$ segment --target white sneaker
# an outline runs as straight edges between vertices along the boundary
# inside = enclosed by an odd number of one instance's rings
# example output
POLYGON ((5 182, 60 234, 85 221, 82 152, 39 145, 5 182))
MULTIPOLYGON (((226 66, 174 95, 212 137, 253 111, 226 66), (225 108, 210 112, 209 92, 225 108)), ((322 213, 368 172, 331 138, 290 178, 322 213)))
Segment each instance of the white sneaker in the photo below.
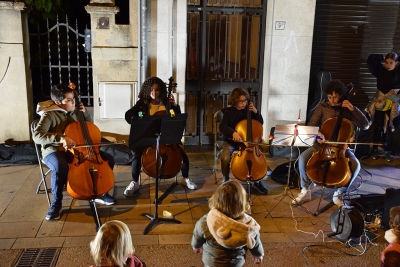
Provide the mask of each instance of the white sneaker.
POLYGON ((124 192, 124 195, 127 196, 131 196, 133 195, 135 191, 139 190, 140 185, 138 184, 140 183, 136 182, 132 181, 126 188, 124 192))
POLYGON ((340 207, 341 206, 344 204, 342 198, 342 193, 338 191, 335 191, 333 195, 332 202, 333 200, 333 203, 340 207))
POLYGON ((197 187, 197 185, 196 184, 192 182, 190 178, 182 178, 181 182, 182 184, 183 185, 192 190, 196 189, 197 187))
POLYGON ((297 197, 292 200, 292 204, 295 205, 299 205, 303 202, 306 202, 311 200, 311 190, 303 189, 302 189, 300 193, 299 193, 297 197))

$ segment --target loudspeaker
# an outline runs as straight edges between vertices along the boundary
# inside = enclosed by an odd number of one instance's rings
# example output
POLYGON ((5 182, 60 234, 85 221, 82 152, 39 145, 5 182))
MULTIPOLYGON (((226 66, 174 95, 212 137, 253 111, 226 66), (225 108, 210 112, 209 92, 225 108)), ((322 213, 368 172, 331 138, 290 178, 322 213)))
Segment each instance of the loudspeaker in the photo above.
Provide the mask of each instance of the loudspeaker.
POLYGON ((391 229, 390 228, 389 222, 390 220, 390 210, 391 208, 396 206, 400 206, 400 189, 388 188, 387 187, 386 192, 384 204, 384 208, 382 221, 381 228, 385 230, 391 229))

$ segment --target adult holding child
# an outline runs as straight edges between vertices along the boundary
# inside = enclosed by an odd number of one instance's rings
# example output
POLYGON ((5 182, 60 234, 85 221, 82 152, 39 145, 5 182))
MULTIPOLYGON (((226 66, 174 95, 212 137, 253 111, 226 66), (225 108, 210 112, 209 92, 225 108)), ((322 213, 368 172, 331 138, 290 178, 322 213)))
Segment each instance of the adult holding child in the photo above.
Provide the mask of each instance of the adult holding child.
MULTIPOLYGON (((378 54, 373 54, 369 55, 367 62, 368 67, 371 74, 376 77, 377 85, 377 90, 373 98, 367 106, 365 110, 374 124, 373 139, 373 143, 384 143, 384 153, 383 155, 387 161, 392 161, 391 152, 391 144, 390 144, 392 133, 400 124, 400 106, 399 102, 400 98, 400 79, 399 56, 394 52, 390 52, 385 56, 378 54)), ((378 151, 377 146, 374 146, 371 155, 372 159, 378 159, 378 151)))

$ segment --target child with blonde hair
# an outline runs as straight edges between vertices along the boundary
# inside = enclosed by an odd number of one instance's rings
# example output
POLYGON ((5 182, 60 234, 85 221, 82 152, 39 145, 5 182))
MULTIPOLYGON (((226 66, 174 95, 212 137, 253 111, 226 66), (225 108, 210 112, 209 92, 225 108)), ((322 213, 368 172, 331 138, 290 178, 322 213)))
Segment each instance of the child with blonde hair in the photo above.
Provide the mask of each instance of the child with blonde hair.
POLYGON ((385 250, 381 253, 381 267, 393 267, 400 266, 400 206, 390 208, 390 219, 389 224, 391 228, 385 232, 385 238, 389 243, 385 250))
POLYGON ((239 267, 244 265, 246 252, 249 248, 255 264, 261 264, 264 254, 264 250, 260 238, 260 225, 250 216, 245 213, 250 210, 250 206, 246 198, 246 192, 242 185, 236 180, 232 180, 222 184, 212 196, 209 200, 209 205, 210 211, 196 222, 191 244, 195 253, 202 253, 202 260, 207 267, 218 267, 222 266, 239 267))
POLYGON ((95 238, 90 243, 90 251, 95 263, 96 264, 89 267, 99 267, 103 266, 112 267, 145 267, 144 263, 134 255, 135 250, 133 246, 130 231, 126 224, 118 220, 114 220, 106 223, 101 226, 95 238))

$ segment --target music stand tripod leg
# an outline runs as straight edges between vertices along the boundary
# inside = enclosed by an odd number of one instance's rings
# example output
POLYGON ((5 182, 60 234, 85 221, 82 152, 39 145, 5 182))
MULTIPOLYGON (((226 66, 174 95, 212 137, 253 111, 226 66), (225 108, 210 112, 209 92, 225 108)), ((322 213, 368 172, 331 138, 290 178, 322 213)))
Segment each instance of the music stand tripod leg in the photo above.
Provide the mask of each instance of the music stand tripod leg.
POLYGON ((159 218, 158 215, 158 205, 159 199, 158 201, 159 182, 160 178, 159 174, 160 158, 159 152, 160 153, 159 149, 160 139, 161 134, 158 134, 156 140, 156 176, 155 207, 154 216, 148 213, 142 213, 142 215, 150 219, 151 221, 145 228, 143 231, 144 236, 145 235, 155 227, 158 223, 162 222, 181 223, 181 221, 175 219, 169 218, 159 218))
MULTIPOLYGON (((162 202, 162 200, 166 198, 175 188, 178 184, 177 180, 177 176, 175 176, 175 180, 163 194, 163 195, 159 197, 158 202, 160 205, 162 202)), ((162 173, 160 176, 162 177, 162 173)), ((156 201, 157 200, 153 201, 156 202, 156 201)))
POLYGON ((188 115, 184 113, 182 114, 178 114, 173 117, 148 116, 145 118, 132 118, 131 123, 131 127, 129 139, 129 144, 130 148, 151 146, 156 145, 156 183, 155 206, 154 216, 148 213, 142 213, 142 215, 150 219, 152 221, 146 227, 143 232, 143 234, 147 234, 154 226, 160 222, 182 223, 180 221, 170 218, 158 218, 158 206, 159 200, 158 196, 160 175, 160 151, 159 144, 174 144, 179 143, 182 136, 188 115))
POLYGON ((291 144, 290 149, 290 153, 288 169, 288 175, 286 187, 285 186, 284 192, 285 196, 287 194, 287 190, 288 190, 290 186, 289 187, 290 181, 291 166, 292 158, 292 150, 293 146, 291 144))

